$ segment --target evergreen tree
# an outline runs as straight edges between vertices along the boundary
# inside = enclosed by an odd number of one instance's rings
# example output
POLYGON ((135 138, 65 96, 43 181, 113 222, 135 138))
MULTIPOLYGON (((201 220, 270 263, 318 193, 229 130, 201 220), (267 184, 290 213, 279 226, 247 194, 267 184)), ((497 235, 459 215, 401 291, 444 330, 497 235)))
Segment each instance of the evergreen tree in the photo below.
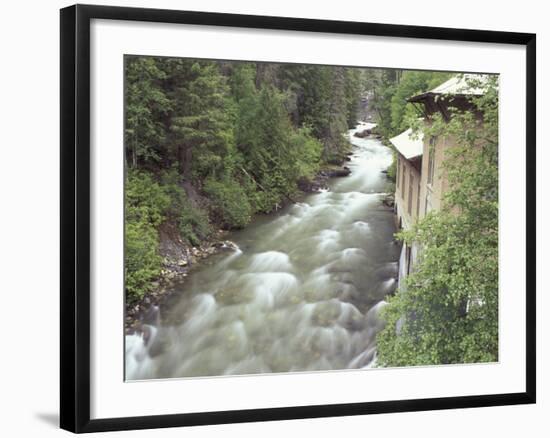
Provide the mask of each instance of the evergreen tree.
POLYGON ((233 143, 233 134, 226 108, 228 88, 219 70, 219 66, 215 62, 171 59, 166 62, 171 81, 168 94, 173 103, 173 108, 170 114, 169 129, 169 143, 179 165, 182 177, 186 180, 191 180, 193 176, 202 177, 224 171, 223 160, 231 151, 233 143))
POLYGON ((124 135, 126 147, 126 156, 128 165, 134 168, 141 164, 152 161, 158 161, 162 154, 161 150, 165 137, 165 133, 162 118, 170 108, 170 103, 163 89, 163 82, 166 77, 155 58, 145 57, 133 57, 125 57, 125 110, 126 114, 124 135))
POLYGON ((361 70, 357 68, 346 68, 345 73, 346 79, 345 86, 346 104, 347 108, 346 115, 348 128, 354 128, 357 124, 359 117, 359 104, 362 92, 361 70))
POLYGON ((347 130, 348 123, 347 118, 348 103, 346 99, 346 75, 345 68, 341 67, 333 67, 329 70, 331 86, 331 92, 328 104, 328 124, 326 128, 325 134, 322 140, 325 146, 324 155, 329 161, 334 156, 338 156, 343 150, 345 143, 343 135, 347 130))
POLYGON ((392 97, 395 93, 396 88, 398 84, 396 79, 400 76, 391 69, 386 69, 384 70, 374 71, 370 78, 370 86, 373 93, 373 96, 370 103, 377 116, 376 119, 378 131, 386 138, 392 137, 391 114, 391 101, 392 97))
POLYGON ((278 207, 283 199, 297 190, 297 182, 301 177, 312 177, 312 170, 317 168, 319 161, 320 144, 313 139, 306 128, 295 129, 288 113, 288 95, 269 84, 263 84, 258 91, 254 85, 255 77, 252 67, 241 66, 235 72, 232 84, 233 94, 238 96, 238 115, 236 125, 236 140, 238 151, 243 159, 242 166, 243 176, 256 188, 250 200, 258 211, 268 211, 278 207))

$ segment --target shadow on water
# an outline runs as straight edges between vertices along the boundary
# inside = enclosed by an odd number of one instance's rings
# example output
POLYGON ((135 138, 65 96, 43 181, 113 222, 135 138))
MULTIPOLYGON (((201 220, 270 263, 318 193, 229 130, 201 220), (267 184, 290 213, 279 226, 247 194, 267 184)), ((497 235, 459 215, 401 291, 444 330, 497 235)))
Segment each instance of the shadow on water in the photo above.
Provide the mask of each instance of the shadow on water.
POLYGON ((300 202, 286 207, 275 215, 259 217, 245 229, 230 235, 240 250, 212 258, 184 282, 159 323, 148 327, 146 336, 131 335, 126 337, 126 370, 129 380, 139 379, 365 368, 372 366, 376 355, 376 333, 384 327, 378 314, 385 304, 384 298, 395 290, 399 249, 393 238, 395 230, 392 210, 381 203, 389 184, 383 171, 391 164, 391 152, 376 139, 352 137, 355 131, 367 127, 363 125, 349 132, 354 148, 349 166, 352 171, 350 176, 332 180, 328 191, 308 195, 300 202))

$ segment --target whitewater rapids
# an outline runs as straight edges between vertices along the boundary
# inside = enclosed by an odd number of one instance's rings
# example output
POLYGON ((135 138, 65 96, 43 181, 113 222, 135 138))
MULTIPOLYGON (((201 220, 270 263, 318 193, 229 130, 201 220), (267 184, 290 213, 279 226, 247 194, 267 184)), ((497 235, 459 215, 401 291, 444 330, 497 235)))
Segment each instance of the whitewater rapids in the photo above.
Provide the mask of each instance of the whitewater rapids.
POLYGON ((207 265, 192 273, 185 283, 178 285, 168 308, 161 316, 159 323, 148 328, 147 334, 126 335, 126 380, 163 378, 366 368, 371 367, 376 356, 376 334, 384 325, 379 316, 385 297, 395 289, 399 248, 392 237, 395 229, 391 210, 380 202, 389 186, 384 171, 392 161, 390 150, 375 139, 353 137, 354 132, 374 126, 370 124, 361 124, 348 133, 354 148, 348 165, 352 172, 349 177, 332 179, 328 191, 308 195, 299 203, 288 206, 275 215, 260 217, 243 231, 233 233, 228 237, 238 245, 239 251, 212 257, 207 265))

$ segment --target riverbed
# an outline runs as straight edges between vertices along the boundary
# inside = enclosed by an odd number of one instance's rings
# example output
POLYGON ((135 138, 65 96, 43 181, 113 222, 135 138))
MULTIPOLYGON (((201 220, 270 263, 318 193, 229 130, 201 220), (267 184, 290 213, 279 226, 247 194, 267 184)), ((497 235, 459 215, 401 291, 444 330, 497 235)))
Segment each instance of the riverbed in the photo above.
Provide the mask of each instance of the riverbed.
POLYGON ((390 187, 384 171, 392 163, 391 151, 377 139, 353 137, 354 132, 374 126, 370 124, 362 124, 347 133, 353 145, 351 160, 347 164, 352 173, 349 177, 331 179, 328 190, 307 195, 298 203, 289 205, 276 214, 259 217, 245 229, 231 234, 227 238, 236 243, 239 249, 211 257, 205 265, 191 274, 171 298, 169 309, 147 328, 146 335, 126 335, 126 380, 162 378, 331 370, 373 367, 376 355, 376 333, 384 326, 379 314, 386 296, 395 290, 399 246, 394 240, 395 225, 392 211, 381 202, 390 187))

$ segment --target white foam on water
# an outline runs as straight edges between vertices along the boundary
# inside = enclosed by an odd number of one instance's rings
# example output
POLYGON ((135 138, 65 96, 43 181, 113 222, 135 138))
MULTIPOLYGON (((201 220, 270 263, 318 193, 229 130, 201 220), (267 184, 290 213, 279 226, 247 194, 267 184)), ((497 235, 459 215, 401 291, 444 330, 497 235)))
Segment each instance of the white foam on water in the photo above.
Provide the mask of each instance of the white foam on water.
POLYGON ((284 272, 292 270, 292 266, 288 254, 278 251, 268 251, 266 252, 260 253, 253 256, 249 268, 250 271, 255 272, 284 272))
POLYGON ((131 380, 141 378, 139 379, 144 379, 153 377, 152 361, 149 355, 142 336, 138 334, 133 334, 125 336, 125 375, 126 379, 131 380))
POLYGON ((262 309, 269 309, 275 306, 290 302, 294 292, 298 294, 298 280, 294 275, 284 272, 264 272, 253 274, 245 274, 247 286, 253 290, 254 296, 253 303, 257 305, 262 309))
POLYGON ((216 309, 217 307, 215 298, 210 294, 200 294, 193 299, 192 306, 193 311, 190 313, 190 317, 183 323, 183 331, 189 334, 199 334, 214 323, 216 319, 216 309))
MULTIPOLYGON (((353 170, 350 176, 329 181, 331 188, 306 196, 303 201, 287 207, 272 218, 260 218, 257 223, 233 235, 241 247, 230 245, 234 251, 221 259, 216 264, 190 276, 188 289, 182 291, 182 301, 172 310, 180 312, 181 323, 173 326, 161 326, 152 334, 159 351, 153 354, 152 342, 145 343, 142 336, 135 334, 126 336, 126 375, 129 380, 164 377, 182 377, 356 368, 368 368, 376 362, 376 335, 384 326, 379 313, 386 303, 381 301, 367 311, 369 302, 376 298, 372 289, 392 290, 395 286, 396 265, 377 262, 371 251, 383 251, 384 260, 390 260, 392 229, 379 221, 379 205, 386 178, 381 172, 391 161, 391 152, 377 140, 349 137, 355 146, 354 155, 348 165, 353 170)), ((362 123, 349 134, 375 125, 362 123)))
POLYGON ((349 247, 351 248, 346 248, 342 250, 341 255, 342 259, 346 260, 347 261, 351 261, 352 258, 360 257, 364 257, 366 256, 366 252, 363 248, 359 248, 349 247))

